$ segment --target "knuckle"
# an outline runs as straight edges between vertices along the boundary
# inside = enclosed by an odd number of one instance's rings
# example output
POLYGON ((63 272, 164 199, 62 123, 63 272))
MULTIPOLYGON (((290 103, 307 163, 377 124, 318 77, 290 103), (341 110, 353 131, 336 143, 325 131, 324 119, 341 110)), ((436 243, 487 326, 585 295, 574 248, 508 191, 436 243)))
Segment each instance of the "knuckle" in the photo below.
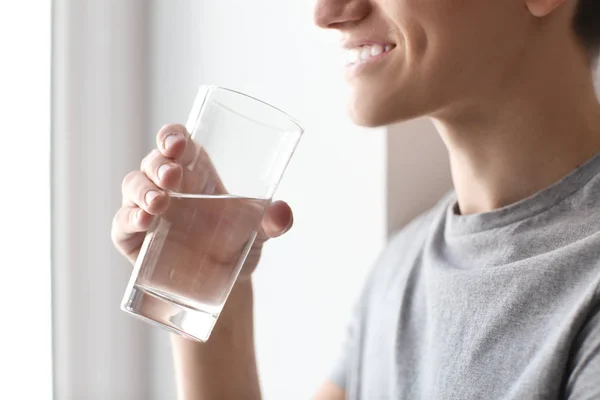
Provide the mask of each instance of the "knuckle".
POLYGON ((138 208, 134 208, 127 211, 127 219, 128 223, 132 226, 136 225, 137 221, 137 214, 139 211, 139 209, 138 208))
POLYGON ((140 165, 140 169, 143 171, 149 171, 156 158, 160 156, 160 152, 156 149, 154 149, 143 158, 140 165))
POLYGON ((130 171, 123 179, 122 184, 122 188, 125 188, 130 186, 135 180, 138 175, 139 172, 137 171, 130 171))

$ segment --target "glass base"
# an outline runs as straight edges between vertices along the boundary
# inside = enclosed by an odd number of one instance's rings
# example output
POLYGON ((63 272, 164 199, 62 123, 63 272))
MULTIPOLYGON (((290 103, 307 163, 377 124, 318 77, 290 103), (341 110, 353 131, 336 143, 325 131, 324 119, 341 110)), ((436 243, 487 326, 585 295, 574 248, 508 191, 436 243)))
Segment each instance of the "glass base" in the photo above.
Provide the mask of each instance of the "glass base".
POLYGON ((122 310, 131 314, 145 321, 178 334, 189 339, 205 342, 207 341, 215 325, 218 315, 213 314, 190 308, 151 292, 135 284, 125 295, 121 307, 122 310))

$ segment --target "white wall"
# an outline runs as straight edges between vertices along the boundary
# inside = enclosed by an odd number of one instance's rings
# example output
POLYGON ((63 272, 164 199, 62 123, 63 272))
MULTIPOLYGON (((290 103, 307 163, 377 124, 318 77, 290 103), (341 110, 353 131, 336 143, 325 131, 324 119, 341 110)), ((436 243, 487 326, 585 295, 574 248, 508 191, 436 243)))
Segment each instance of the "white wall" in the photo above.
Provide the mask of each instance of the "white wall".
POLYGON ((0 329, 0 397, 8 399, 52 399, 52 367, 50 267, 50 177, 47 171, 50 160, 50 101, 51 3, 47 0, 37 2, 35 13, 28 2, 0 2, 0 47, 2 51, 2 64, 0 76, 0 125, 3 131, 1 166, 3 194, 0 198, 0 208, 3 212, 0 251, 2 255, 2 289, 0 293, 1 314, 0 329))
POLYGON ((448 155, 445 147, 433 125, 426 119, 419 119, 401 124, 393 125, 388 128, 387 159, 387 192, 388 232, 391 235, 409 222, 417 215, 431 208, 452 186, 448 155))
POLYGON ((147 338, 151 328, 120 311, 119 306, 131 268, 128 262, 116 252, 110 240, 111 219, 121 203, 120 183, 125 173, 138 166, 143 153, 141 134, 147 129, 146 86, 146 5, 144 0, 54 0, 53 6, 52 87, 52 298, 54 398, 58 400, 87 399, 149 399, 147 367, 150 363, 147 338))
MULTIPOLYGON (((304 125, 306 132, 276 196, 289 202, 295 213, 295 227, 286 237, 269 243, 256 276, 256 307, 258 359, 265 399, 306 399, 326 376, 336 354, 351 305, 365 273, 370 268, 386 239, 385 177, 386 163, 385 130, 368 130, 355 127, 345 117, 344 87, 335 42, 312 26, 312 2, 285 2, 278 0, 251 2, 224 0, 213 2, 153 0, 151 4, 152 24, 151 67, 152 131, 168 122, 185 121, 198 84, 207 83, 235 88, 275 104, 293 115, 304 125)), ((166 363, 168 353, 163 346, 159 351, 166 363)), ((165 396, 170 388, 162 387, 165 396)), ((159 335, 158 344, 166 339, 159 335)))

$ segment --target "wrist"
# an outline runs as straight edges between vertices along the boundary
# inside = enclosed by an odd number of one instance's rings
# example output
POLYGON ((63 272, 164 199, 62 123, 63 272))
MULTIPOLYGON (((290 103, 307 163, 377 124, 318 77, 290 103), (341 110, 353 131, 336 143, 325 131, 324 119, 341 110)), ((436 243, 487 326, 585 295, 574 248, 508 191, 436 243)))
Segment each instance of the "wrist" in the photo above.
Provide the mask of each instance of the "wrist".
POLYGON ((252 326, 253 312, 253 286, 251 280, 250 279, 236 282, 229 295, 215 326, 213 333, 218 333, 222 331, 237 328, 239 329, 240 325, 252 326))
POLYGON ((171 337, 174 344, 183 345, 186 347, 197 345, 203 347, 211 347, 224 340, 231 340, 232 335, 240 335, 253 337, 253 286, 250 278, 245 280, 236 282, 230 293, 226 302, 219 316, 207 343, 202 343, 187 339, 175 334, 171 337))

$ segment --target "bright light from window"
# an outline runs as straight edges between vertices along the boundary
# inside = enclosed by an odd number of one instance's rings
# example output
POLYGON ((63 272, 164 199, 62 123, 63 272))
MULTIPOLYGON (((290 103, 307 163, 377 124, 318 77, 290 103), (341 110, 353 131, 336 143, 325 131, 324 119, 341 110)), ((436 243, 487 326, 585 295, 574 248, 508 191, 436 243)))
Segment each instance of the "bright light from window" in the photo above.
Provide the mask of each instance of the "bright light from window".
POLYGON ((0 1, 0 129, 2 154, 0 158, 2 190, 0 198, 2 217, 0 240, 0 345, 0 368, 1 374, 0 399, 52 399, 51 352, 50 255, 50 98, 51 0, 35 1, 0 1))

